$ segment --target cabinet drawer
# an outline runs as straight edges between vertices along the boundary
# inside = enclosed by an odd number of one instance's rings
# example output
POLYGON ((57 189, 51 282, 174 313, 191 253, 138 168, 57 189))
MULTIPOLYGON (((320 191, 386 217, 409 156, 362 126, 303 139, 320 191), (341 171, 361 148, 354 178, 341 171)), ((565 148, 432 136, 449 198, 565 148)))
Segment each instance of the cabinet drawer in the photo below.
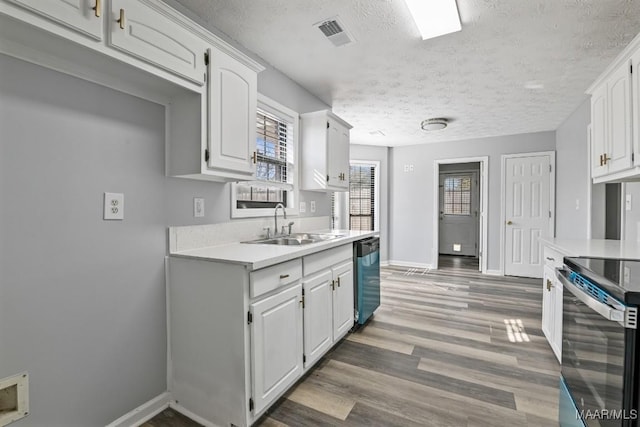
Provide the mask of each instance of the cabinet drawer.
POLYGON ((351 243, 339 247, 323 251, 303 257, 303 265, 304 275, 307 276, 320 270, 325 269, 344 261, 353 259, 353 246, 351 243))
POLYGON ((552 270, 559 267, 563 266, 563 259, 564 255, 562 253, 555 250, 549 247, 545 246, 544 249, 544 259, 545 265, 551 268, 552 270))
POLYGON ((267 293, 277 288, 294 282, 298 280, 302 277, 302 263, 300 259, 290 261, 255 271, 250 273, 250 297, 253 298, 267 293))

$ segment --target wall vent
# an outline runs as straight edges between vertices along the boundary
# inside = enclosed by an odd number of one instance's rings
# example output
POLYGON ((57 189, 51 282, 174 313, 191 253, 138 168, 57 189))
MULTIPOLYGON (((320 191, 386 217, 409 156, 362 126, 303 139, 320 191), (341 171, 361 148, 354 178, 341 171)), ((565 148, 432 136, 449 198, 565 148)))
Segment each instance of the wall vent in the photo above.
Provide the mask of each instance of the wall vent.
POLYGON ((28 373, 25 372, 8 378, 0 379, 0 426, 5 426, 28 415, 29 409, 28 373))
POLYGON ((356 41, 354 38, 346 29, 345 25, 341 22, 337 16, 335 17, 326 19, 313 25, 318 27, 325 37, 333 43, 336 47, 350 44, 356 41))

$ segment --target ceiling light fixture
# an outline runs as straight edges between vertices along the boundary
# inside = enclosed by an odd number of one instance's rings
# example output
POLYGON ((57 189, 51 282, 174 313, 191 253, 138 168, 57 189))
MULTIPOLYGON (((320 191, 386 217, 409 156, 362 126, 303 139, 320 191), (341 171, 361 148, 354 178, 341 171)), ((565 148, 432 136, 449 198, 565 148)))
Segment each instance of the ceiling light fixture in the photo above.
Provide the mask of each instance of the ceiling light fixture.
POLYGON ((424 40, 459 31, 461 30, 461 23, 456 2, 456 0, 405 0, 407 6, 423 39, 424 40))
POLYGON ((448 125, 448 119, 444 118, 434 118, 430 119, 424 120, 421 123, 421 129, 425 131, 435 131, 445 129, 448 125))

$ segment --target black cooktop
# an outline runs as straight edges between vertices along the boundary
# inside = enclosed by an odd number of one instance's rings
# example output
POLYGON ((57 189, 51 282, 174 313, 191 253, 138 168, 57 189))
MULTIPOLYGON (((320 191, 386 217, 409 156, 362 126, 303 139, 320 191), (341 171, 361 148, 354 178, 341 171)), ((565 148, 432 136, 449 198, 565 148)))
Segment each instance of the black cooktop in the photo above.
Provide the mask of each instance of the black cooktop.
POLYGON ((598 258, 576 257, 565 257, 564 262, 572 270, 584 276, 595 284, 603 288, 613 296, 624 302, 636 304, 640 303, 640 260, 627 260, 598 258))

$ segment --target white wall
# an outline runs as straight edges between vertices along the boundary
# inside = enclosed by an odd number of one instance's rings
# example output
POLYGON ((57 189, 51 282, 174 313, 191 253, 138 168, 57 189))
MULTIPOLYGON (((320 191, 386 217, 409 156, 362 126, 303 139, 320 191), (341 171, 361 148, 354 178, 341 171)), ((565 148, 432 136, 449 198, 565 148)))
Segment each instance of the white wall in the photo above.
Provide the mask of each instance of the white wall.
POLYGON ((379 177, 380 195, 379 205, 380 243, 380 257, 382 262, 388 261, 389 232, 389 172, 389 148, 384 147, 361 145, 351 145, 350 156, 350 160, 379 161, 380 163, 379 177))
POLYGON ((590 100, 586 99, 556 131, 556 237, 571 239, 586 239, 589 233, 588 211, 592 208, 588 198, 590 183, 588 154, 589 150, 588 137, 588 126, 590 122, 590 100))
POLYGON ((501 154, 547 151, 555 150, 555 132, 541 132, 526 134, 466 140, 462 141, 392 148, 390 159, 390 241, 389 254, 390 262, 400 262, 417 265, 433 265, 436 254, 433 247, 433 219, 434 161, 440 159, 489 156, 488 237, 488 270, 499 270, 501 265, 500 254, 500 220, 501 154), (404 172, 404 164, 414 166, 413 172, 404 172))

